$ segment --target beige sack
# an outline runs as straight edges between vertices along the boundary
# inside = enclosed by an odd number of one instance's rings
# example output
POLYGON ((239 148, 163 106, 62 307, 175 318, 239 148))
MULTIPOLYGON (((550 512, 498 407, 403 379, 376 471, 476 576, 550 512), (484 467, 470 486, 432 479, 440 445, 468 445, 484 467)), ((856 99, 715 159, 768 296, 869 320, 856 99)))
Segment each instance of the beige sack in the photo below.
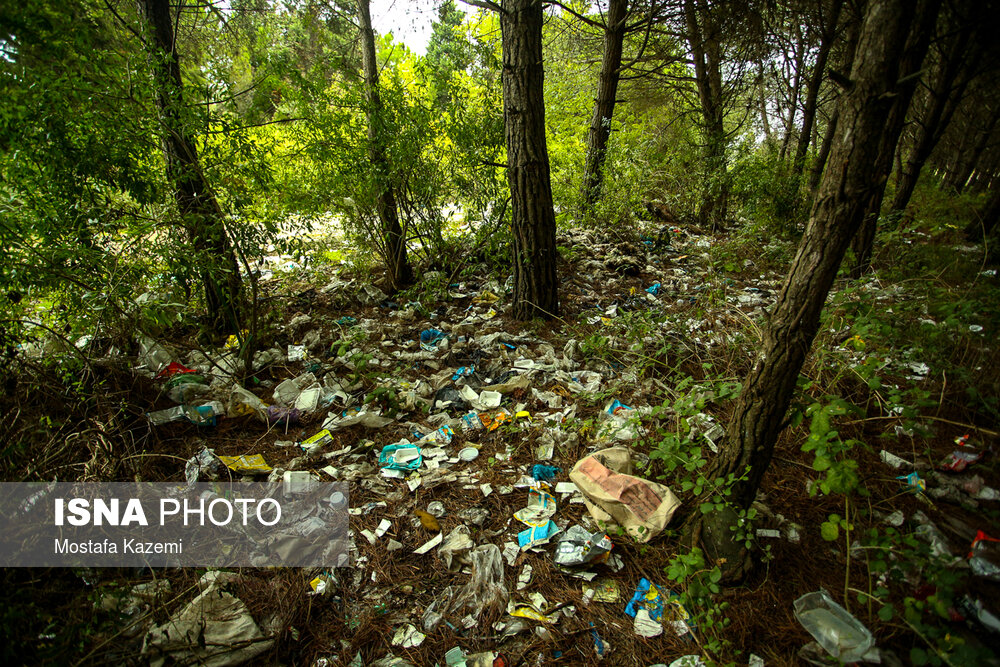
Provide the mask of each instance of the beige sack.
POLYGON ((623 527, 637 542, 647 542, 662 531, 671 519, 680 502, 668 487, 632 475, 632 463, 629 449, 622 447, 616 447, 598 451, 577 462, 570 474, 570 478, 582 492, 592 517, 603 525, 616 524, 623 527))

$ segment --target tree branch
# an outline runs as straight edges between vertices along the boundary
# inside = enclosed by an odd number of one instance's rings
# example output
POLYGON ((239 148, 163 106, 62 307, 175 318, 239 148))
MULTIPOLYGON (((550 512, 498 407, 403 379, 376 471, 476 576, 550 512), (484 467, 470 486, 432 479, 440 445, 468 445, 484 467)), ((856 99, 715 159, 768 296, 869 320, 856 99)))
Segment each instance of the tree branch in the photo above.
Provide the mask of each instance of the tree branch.
POLYGON ((505 13, 501 7, 495 3, 488 0, 460 0, 464 3, 476 7, 490 11, 494 11, 500 13, 505 13))

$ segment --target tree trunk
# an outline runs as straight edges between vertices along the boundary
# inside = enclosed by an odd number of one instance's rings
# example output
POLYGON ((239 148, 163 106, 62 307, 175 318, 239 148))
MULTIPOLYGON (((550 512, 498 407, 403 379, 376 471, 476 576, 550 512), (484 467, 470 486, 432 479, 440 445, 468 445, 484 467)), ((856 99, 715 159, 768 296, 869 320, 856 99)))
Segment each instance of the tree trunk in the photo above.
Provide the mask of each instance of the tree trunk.
MULTIPOLYGON (((784 161, 795 125, 795 121, 803 78, 802 73, 806 48, 805 41, 800 22, 796 20, 795 28, 796 38, 794 59, 792 60, 795 71, 790 92, 790 106, 783 139, 779 155, 779 160, 784 161)), ((808 138, 808 134, 804 135, 808 138)))
POLYGON ((998 222, 1000 222, 1000 188, 991 194, 991 196, 984 206, 977 213, 974 219, 966 227, 964 231, 967 238, 973 242, 978 242, 986 238, 998 228, 998 222))
POLYGON ((716 229, 723 225, 727 216, 729 187, 726 159, 727 138, 724 126, 724 107, 721 68, 721 50, 717 26, 704 0, 685 0, 684 5, 689 45, 694 60, 695 76, 701 105, 705 138, 705 163, 708 171, 702 205, 698 214, 700 224, 716 229))
MULTIPOLYGON (((819 326, 822 308, 850 242, 862 221, 871 192, 879 186, 874 178, 880 137, 884 130, 897 91, 900 56, 910 23, 906 0, 873 0, 869 4, 852 73, 853 87, 841 97, 837 134, 826 171, 806 229, 766 328, 759 357, 744 384, 720 451, 706 476, 710 479, 732 475, 747 477, 733 486, 733 500, 740 508, 747 508, 752 503, 769 464, 800 371, 819 326)), ((734 552, 732 534, 718 521, 719 513, 693 514, 684 528, 693 544, 701 542, 712 559, 734 552)), ((740 574, 740 562, 719 563, 731 574, 740 574)))
POLYGON ((392 174, 387 155, 383 108, 378 89, 378 67, 375 54, 374 35, 371 24, 369 0, 357 0, 367 104, 368 135, 370 160, 381 183, 381 188, 376 204, 383 240, 383 250, 392 289, 397 290, 414 282, 412 270, 408 261, 405 236, 400 224, 396 199, 392 181, 392 174))
MULTIPOLYGON (((833 113, 831 117, 819 152, 810 172, 809 189, 811 200, 814 204, 818 189, 831 148, 833 139, 836 133, 839 117, 839 106, 835 106, 833 113)), ((843 72, 848 73, 852 70, 859 37, 860 25, 863 18, 852 11, 846 20, 847 30, 843 60, 840 66, 843 72)))
POLYGON ((968 158, 964 157, 963 145, 959 147, 955 168, 948 174, 944 184, 946 188, 951 188, 957 193, 961 193, 978 165, 989 144, 995 128, 1000 120, 1000 104, 996 104, 988 124, 980 132, 976 143, 968 158))
POLYGON ((167 177, 174 189, 174 195, 185 231, 194 253, 194 263, 200 273, 208 312, 218 333, 240 331, 239 301, 242 284, 236 257, 224 226, 223 214, 201 168, 196 145, 183 116, 184 105, 180 66, 168 0, 138 0, 138 10, 150 29, 146 44, 150 54, 163 133, 161 139, 166 165, 167 177))
POLYGON ((814 68, 807 86, 806 97, 803 108, 803 118, 802 129, 796 147, 793 166, 793 172, 797 181, 802 173, 815 122, 819 92, 826 69, 826 65, 833 45, 836 39, 837 32, 843 0, 834 0, 831 9, 830 14, 824 26, 814 68))
POLYGON ((829 121, 827 131, 824 136, 822 144, 810 171, 809 184, 809 190, 814 199, 831 149, 833 137, 835 136, 836 130, 839 120, 839 112, 836 108, 829 121))
POLYGON ((921 79, 920 72, 934 29, 942 0, 918 0, 915 8, 910 10, 914 17, 913 26, 906 41, 899 70, 902 83, 897 87, 892 108, 887 118, 885 130, 877 140, 879 144, 874 174, 875 186, 867 194, 866 212, 861 226, 851 245, 855 258, 850 274, 852 278, 858 278, 866 273, 870 268, 876 230, 886 185, 892 168, 894 154, 899 136, 903 128, 913 95, 921 79))
POLYGON ((615 107, 622 59, 625 23, 628 7, 628 0, 610 0, 607 15, 604 34, 604 50, 594 110, 589 131, 583 189, 584 210, 590 211, 600 198, 603 179, 603 170, 615 107))
POLYGON ((542 4, 540 0, 504 0, 500 17, 503 67, 502 74, 508 181, 511 193, 513 244, 513 267, 514 283, 513 316, 521 321, 538 316, 549 318, 559 314, 556 263, 556 227, 550 181, 550 172, 545 133, 542 46, 542 4))
POLYGON ((938 70, 938 74, 930 90, 930 104, 917 126, 917 134, 914 146, 900 172, 899 181, 891 207, 891 211, 902 213, 909 202, 918 181, 921 169, 940 139, 963 95, 970 78, 971 58, 977 58, 976 54, 966 52, 972 27, 967 21, 964 27, 954 36, 938 70))
POLYGON ((768 115, 767 105, 768 99, 766 88, 766 79, 763 62, 758 62, 758 77, 759 97, 758 101, 762 127, 765 137, 765 144, 770 145, 772 138, 772 132, 768 115))

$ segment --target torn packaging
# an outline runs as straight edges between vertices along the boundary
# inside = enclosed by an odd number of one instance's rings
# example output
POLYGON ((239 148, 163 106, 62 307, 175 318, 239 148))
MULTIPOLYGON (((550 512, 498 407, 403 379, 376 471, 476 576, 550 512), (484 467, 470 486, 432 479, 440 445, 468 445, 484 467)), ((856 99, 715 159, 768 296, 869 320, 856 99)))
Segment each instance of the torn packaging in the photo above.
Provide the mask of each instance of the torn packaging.
POLYGON ((581 491, 591 515, 601 525, 616 524, 622 526, 637 542, 647 542, 665 529, 680 503, 668 487, 632 475, 632 463, 629 450, 620 446, 598 451, 577 462, 569 476, 581 491))

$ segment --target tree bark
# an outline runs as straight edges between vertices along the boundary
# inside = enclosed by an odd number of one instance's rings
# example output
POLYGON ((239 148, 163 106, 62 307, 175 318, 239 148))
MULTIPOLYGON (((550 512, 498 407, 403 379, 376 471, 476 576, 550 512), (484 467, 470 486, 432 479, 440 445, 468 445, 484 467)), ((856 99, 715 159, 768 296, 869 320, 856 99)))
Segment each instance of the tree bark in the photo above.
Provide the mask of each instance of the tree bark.
MULTIPOLYGON (((879 142, 891 110, 893 96, 899 91, 898 78, 900 56, 910 24, 906 0, 871 0, 867 10, 852 74, 853 87, 841 97, 839 122, 831 156, 802 239, 767 326, 758 360, 746 379, 717 458, 710 466, 709 479, 733 475, 746 477, 733 486, 733 500, 742 509, 751 506, 770 461, 800 371, 818 329, 823 306, 851 239, 862 222, 871 193, 880 186, 874 179, 879 142)), ((713 514, 693 514, 685 529, 692 543, 701 542, 711 559, 732 552, 732 534, 718 525, 713 514)), ((740 573, 739 563, 729 562, 720 565, 731 573, 740 573)))
POLYGON ((900 172, 899 182, 890 209, 901 214, 906 208, 916 186, 922 168, 940 139, 962 97, 969 82, 971 65, 968 59, 977 57, 975 53, 968 53, 967 47, 972 29, 971 23, 967 23, 954 35, 938 69, 938 74, 930 90, 930 104, 918 123, 915 144, 900 172))
POLYGON ((585 210, 590 210, 600 198, 603 181, 603 168, 606 157, 621 71, 625 25, 628 9, 628 0, 610 0, 604 32, 604 49, 595 105, 589 131, 583 187, 583 200, 585 210))
POLYGON ((833 0, 830 13, 824 26, 818 51, 812 74, 807 85, 806 97, 804 103, 802 128, 795 151, 793 166, 793 172, 797 180, 801 176, 814 127, 819 93, 832 47, 836 39, 837 32, 843 0, 833 0))
POLYGON ((708 174, 702 202, 698 215, 700 224, 716 229, 724 224, 728 211, 729 180, 726 159, 727 139, 724 126, 724 106, 721 67, 721 49, 717 27, 705 0, 685 0, 684 7, 688 40, 694 62, 696 82, 701 105, 705 143, 704 154, 708 174))
POLYGON ((207 310, 218 333, 240 330, 239 302, 242 283, 235 254, 225 229, 223 213, 202 171, 195 141, 183 116, 184 105, 180 66, 173 28, 173 21, 168 0, 138 0, 139 14, 148 25, 147 47, 150 53, 162 130, 161 141, 165 158, 167 177, 174 189, 174 196, 186 234, 196 257, 195 262, 203 286, 207 310))
POLYGON ((878 148, 874 171, 875 185, 867 194, 866 212, 860 228, 851 245, 855 258, 850 274, 852 278, 859 278, 870 269, 876 229, 886 186, 892 167, 896 145, 903 128, 913 95, 921 79, 920 72, 934 29, 942 0, 918 0, 915 9, 909 9, 914 16, 913 25, 903 50, 899 73, 902 82, 896 89, 894 101, 886 122, 885 130, 877 140, 878 148))
POLYGON ((525 320, 538 316, 548 318, 558 315, 559 309, 556 267, 556 230, 545 132, 542 45, 542 29, 543 17, 541 0, 504 0, 500 17, 503 67, 502 74, 508 181, 511 193, 513 244, 513 268, 514 284, 513 317, 525 320))
POLYGON ((392 182, 392 173, 387 154, 383 107, 378 88, 378 67, 375 54, 374 35, 371 23, 369 0, 357 0, 362 53, 362 61, 367 99, 367 109, 369 152, 371 162, 381 186, 376 205, 383 238, 383 250, 392 289, 397 290, 413 283, 413 274, 408 259, 404 233, 400 224, 397 203, 392 182))
MULTIPOLYGON (((833 113, 831 117, 819 152, 810 172, 809 185, 810 199, 814 203, 817 192, 832 145, 839 119, 839 107, 835 106, 833 113)), ((847 20, 847 34, 842 62, 840 66, 843 72, 848 73, 852 70, 859 37, 860 25, 863 17, 851 12, 847 20)))

